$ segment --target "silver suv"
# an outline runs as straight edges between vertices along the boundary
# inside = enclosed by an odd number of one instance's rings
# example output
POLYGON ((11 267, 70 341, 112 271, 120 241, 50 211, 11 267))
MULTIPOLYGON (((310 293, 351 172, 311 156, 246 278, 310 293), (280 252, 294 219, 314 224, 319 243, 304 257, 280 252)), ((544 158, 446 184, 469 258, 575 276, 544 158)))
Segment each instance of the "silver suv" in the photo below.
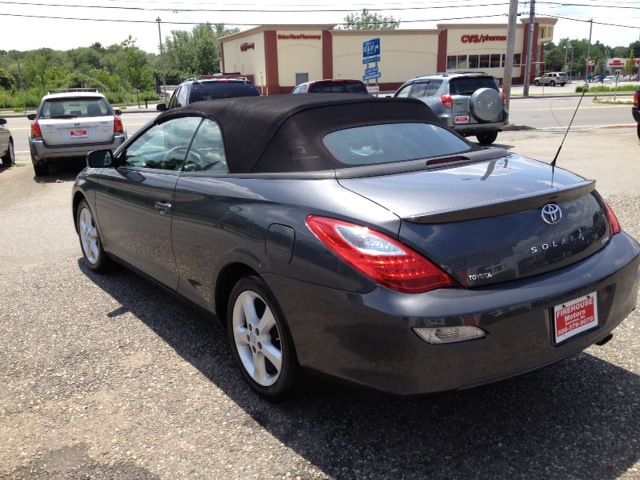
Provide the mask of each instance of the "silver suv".
POLYGON ((499 131, 503 129, 508 120, 508 112, 505 107, 504 98, 494 77, 483 73, 445 73, 429 75, 412 79, 404 83, 393 96, 398 97, 410 97, 417 98, 427 104, 446 126, 465 136, 475 136, 480 144, 487 145, 492 144, 496 139, 499 131))
POLYGON ((71 90, 58 93, 51 93, 44 96, 36 113, 27 116, 32 122, 28 139, 33 167, 36 177, 48 174, 49 164, 71 157, 84 157, 90 151, 101 149, 115 149, 126 140, 126 132, 120 116, 121 112, 112 108, 105 96, 96 91, 85 91, 71 90))
POLYGON ((568 77, 566 73, 562 72, 550 72, 543 75, 544 76, 534 77, 534 85, 538 86, 541 85, 547 85, 554 86, 558 85, 563 86, 567 83, 568 77))

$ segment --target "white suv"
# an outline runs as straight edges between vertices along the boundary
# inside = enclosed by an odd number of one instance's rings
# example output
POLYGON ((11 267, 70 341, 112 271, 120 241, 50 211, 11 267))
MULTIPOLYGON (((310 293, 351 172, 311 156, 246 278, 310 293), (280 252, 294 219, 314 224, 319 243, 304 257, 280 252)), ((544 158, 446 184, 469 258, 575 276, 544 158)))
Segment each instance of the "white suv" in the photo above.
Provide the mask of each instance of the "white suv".
POLYGON ((71 90, 58 93, 51 93, 44 96, 36 113, 27 116, 32 122, 29 134, 29 144, 34 171, 37 176, 47 175, 49 164, 64 158, 77 157, 84 157, 88 152, 99 149, 115 149, 126 140, 126 132, 120 116, 121 112, 112 108, 105 96, 96 91, 85 91, 71 90))
POLYGON ((534 85, 538 86, 541 85, 547 85, 554 86, 558 85, 563 86, 567 83, 568 79, 567 74, 563 72, 549 72, 540 77, 535 77, 534 81, 534 85))

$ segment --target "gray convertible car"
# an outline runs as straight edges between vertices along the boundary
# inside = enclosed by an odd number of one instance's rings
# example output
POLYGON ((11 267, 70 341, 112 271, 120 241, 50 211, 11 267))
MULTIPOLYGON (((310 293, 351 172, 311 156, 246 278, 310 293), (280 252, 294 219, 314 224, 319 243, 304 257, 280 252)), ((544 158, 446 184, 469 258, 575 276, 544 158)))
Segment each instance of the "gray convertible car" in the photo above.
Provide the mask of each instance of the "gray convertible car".
POLYGON ((106 270, 114 260, 139 272, 216 315, 226 326, 235 360, 252 389, 273 400, 296 391, 304 371, 314 371, 387 392, 404 395, 468 388, 540 368, 610 339, 614 329, 635 307, 638 294, 640 246, 622 230, 614 213, 596 191, 594 181, 502 149, 475 146, 441 125, 428 107, 416 99, 380 99, 348 94, 221 99, 164 112, 115 151, 92 151, 73 188, 73 214, 87 266, 98 273, 106 270))

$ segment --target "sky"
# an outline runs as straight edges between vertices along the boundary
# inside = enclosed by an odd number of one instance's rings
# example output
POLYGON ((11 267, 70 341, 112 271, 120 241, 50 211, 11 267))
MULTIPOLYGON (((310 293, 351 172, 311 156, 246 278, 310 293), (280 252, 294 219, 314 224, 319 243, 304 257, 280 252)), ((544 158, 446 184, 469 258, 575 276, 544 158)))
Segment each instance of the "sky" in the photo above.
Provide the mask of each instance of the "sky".
MULTIPOLYGON (((367 8, 383 15, 390 15, 401 21, 400 28, 435 28, 437 23, 507 23, 508 0, 433 0, 427 1, 405 0, 370 0, 366 2, 331 0, 273 0, 266 2, 243 0, 233 3, 223 0, 174 0, 170 2, 151 0, 0 0, 0 50, 28 50, 45 47, 62 50, 85 46, 98 42, 105 46, 121 42, 131 35, 140 48, 149 52, 158 53, 158 17, 163 39, 173 30, 191 30, 196 23, 220 23, 243 30, 262 24, 340 24, 347 14, 367 8), (38 16, 64 18, 33 18, 38 16)), ((640 39, 640 0, 536 0, 536 13, 541 16, 551 15, 573 19, 559 19, 555 29, 554 41, 558 42, 561 38, 589 38, 589 23, 580 20, 594 19, 592 39, 611 46, 625 45, 640 39), (619 25, 602 25, 597 22, 619 25)), ((530 3, 520 2, 517 10, 524 16, 528 15, 530 3)))

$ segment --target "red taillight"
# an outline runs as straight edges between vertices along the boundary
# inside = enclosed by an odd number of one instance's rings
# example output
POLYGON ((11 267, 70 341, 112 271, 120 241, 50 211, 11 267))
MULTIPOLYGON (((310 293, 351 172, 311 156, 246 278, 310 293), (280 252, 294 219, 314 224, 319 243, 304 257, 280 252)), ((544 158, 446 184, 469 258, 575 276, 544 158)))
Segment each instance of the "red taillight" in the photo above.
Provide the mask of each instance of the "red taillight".
POLYGON ((31 130, 32 138, 42 138, 42 134, 40 126, 37 120, 31 124, 31 130))
POLYGON ((610 235, 612 236, 621 232, 621 227, 616 215, 613 210, 609 204, 605 202, 606 211, 606 215, 609 221, 610 227, 610 235))
POLYGON ((114 119, 114 133, 123 133, 124 131, 123 124, 121 118, 117 116, 115 116, 114 119))
POLYGON ((451 95, 443 95, 439 98, 441 98, 441 101, 445 108, 447 108, 451 109, 453 106, 453 101, 451 95))
POLYGON ((456 286, 451 277, 429 261, 399 242, 386 235, 365 227, 334 219, 310 215, 306 221, 307 226, 325 246, 348 264, 379 284, 396 291, 408 293, 422 293, 439 288, 456 286))

